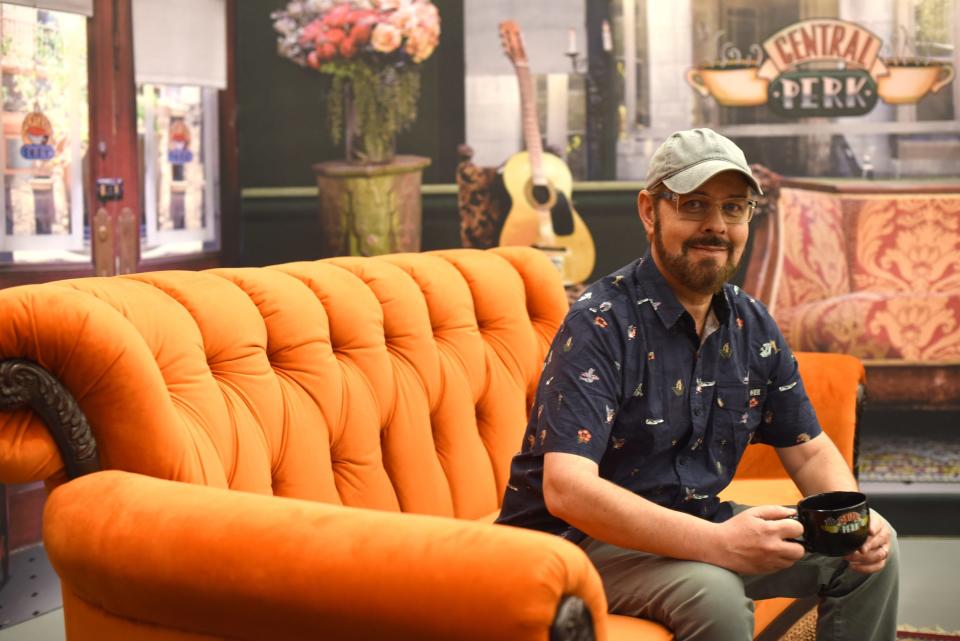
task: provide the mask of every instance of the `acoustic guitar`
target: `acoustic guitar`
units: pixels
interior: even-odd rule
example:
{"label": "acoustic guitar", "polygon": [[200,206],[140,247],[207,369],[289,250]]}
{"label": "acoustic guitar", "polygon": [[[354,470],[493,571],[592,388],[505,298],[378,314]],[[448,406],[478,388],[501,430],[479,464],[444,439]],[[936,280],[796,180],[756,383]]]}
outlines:
{"label": "acoustic guitar", "polygon": [[523,132],[526,150],[513,155],[504,165],[501,174],[510,202],[500,235],[500,245],[531,245],[545,252],[559,269],[565,284],[580,283],[589,278],[595,266],[595,249],[592,236],[582,219],[571,204],[572,174],[561,158],[543,151],[536,109],[535,91],[519,28],[515,21],[503,21],[499,27],[501,43],[517,74],[520,92]]}

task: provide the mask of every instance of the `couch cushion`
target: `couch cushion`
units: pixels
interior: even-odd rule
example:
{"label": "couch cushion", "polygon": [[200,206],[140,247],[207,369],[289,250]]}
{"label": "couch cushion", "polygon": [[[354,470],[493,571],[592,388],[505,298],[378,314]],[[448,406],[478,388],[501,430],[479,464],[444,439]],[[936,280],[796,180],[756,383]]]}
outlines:
{"label": "couch cushion", "polygon": [[675,636],[662,625],[649,620],[626,616],[610,614],[608,618],[608,641],[632,641],[636,640],[649,641],[671,641]]}
{"label": "couch cushion", "polygon": [[884,294],[873,292],[860,292],[777,311],[776,318],[793,349],[800,350],[848,353],[863,359],[897,359],[909,361],[955,361],[960,359],[960,290],[952,293],[916,293]]}
{"label": "couch cushion", "polygon": [[[608,618],[608,641],[669,641],[674,639],[674,634],[661,625],[649,620],[626,616],[610,614]],[[795,600],[788,598],[774,598],[756,602],[755,618],[755,634],[759,634]]]}
{"label": "couch cushion", "polygon": [[960,292],[960,220],[960,194],[928,195],[904,195],[843,196],[842,201],[844,210],[853,223],[851,238],[854,245],[850,260],[853,290],[885,293],[936,292],[945,293]]}

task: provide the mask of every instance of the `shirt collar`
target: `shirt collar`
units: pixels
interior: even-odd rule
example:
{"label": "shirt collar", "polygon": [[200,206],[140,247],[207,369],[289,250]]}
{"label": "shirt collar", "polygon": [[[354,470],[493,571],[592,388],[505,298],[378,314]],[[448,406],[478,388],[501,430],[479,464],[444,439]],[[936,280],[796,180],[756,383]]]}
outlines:
{"label": "shirt collar", "polygon": [[[637,278],[641,286],[641,294],[637,304],[650,303],[663,324],[668,329],[672,328],[683,315],[687,311],[678,300],[672,289],[660,271],[648,250],[645,255],[641,258],[637,267]],[[729,291],[732,286],[726,283],[721,290],[713,296],[711,307],[722,327],[728,323],[730,315]]]}

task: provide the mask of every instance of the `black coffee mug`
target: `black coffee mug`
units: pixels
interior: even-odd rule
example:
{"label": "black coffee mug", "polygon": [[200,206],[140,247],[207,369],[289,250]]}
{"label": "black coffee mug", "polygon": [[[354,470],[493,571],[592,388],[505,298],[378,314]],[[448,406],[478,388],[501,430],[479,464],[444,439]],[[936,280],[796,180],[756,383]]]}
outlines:
{"label": "black coffee mug", "polygon": [[835,491],[808,496],[798,503],[796,518],[804,527],[803,540],[793,540],[802,544],[807,551],[830,556],[845,556],[853,552],[863,545],[868,537],[870,516],[867,498],[863,493],[848,491]]}

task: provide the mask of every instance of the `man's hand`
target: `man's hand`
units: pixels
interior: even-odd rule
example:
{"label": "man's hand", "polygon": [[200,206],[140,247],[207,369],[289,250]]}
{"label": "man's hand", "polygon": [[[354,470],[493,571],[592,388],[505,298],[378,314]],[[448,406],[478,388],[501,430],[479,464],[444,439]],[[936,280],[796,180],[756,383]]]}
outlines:
{"label": "man's hand", "polygon": [[871,509],[868,537],[864,544],[856,551],[844,557],[848,562],[851,570],[866,574],[878,572],[883,569],[888,558],[891,539],[890,529],[886,521],[876,512]]}
{"label": "man's hand", "polygon": [[775,505],[768,505],[749,508],[721,524],[720,546],[707,554],[709,562],[736,572],[749,575],[766,574],[789,567],[804,556],[804,549],[801,544],[785,540],[802,536],[804,527],[796,520],[789,518],[797,513],[794,509]]}

